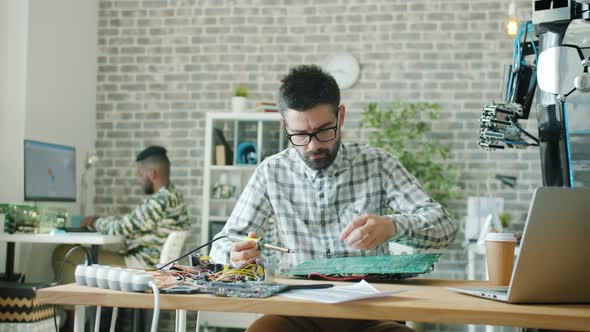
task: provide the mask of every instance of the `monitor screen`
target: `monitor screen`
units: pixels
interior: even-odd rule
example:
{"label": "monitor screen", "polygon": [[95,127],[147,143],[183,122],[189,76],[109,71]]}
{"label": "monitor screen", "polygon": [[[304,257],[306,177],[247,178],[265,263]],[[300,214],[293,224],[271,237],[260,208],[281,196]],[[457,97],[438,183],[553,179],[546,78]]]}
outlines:
{"label": "monitor screen", "polygon": [[76,201],[76,155],[74,147],[52,144],[29,140],[24,140],[24,165],[25,201]]}

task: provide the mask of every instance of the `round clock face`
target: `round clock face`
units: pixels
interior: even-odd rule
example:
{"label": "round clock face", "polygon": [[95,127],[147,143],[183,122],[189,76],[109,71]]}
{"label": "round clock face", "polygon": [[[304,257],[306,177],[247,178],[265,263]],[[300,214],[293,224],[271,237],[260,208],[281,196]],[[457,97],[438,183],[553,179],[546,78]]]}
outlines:
{"label": "round clock face", "polygon": [[358,79],[360,71],[360,67],[356,58],[350,54],[346,53],[330,55],[325,62],[324,69],[325,70],[334,77],[340,89],[346,89],[352,87]]}

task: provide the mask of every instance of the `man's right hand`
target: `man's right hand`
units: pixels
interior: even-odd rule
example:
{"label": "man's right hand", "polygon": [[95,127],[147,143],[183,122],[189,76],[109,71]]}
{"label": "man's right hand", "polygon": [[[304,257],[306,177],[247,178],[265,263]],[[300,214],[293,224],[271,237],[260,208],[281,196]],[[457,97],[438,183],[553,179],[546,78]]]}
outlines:
{"label": "man's right hand", "polygon": [[100,217],[96,216],[87,216],[81,221],[80,226],[80,228],[84,229],[95,230],[96,220]]}
{"label": "man's right hand", "polygon": [[[240,266],[251,259],[260,257],[261,255],[260,251],[256,248],[256,244],[254,241],[250,241],[244,240],[233,244],[231,249],[230,258],[232,265],[236,266]],[[257,236],[255,232],[248,233],[248,237],[252,238],[256,238]]]}

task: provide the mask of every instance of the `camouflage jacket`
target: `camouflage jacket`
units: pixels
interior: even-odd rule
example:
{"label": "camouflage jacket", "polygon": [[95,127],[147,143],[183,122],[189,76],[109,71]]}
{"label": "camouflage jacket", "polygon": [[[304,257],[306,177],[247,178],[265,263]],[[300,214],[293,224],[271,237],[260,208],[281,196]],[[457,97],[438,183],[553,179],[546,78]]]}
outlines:
{"label": "camouflage jacket", "polygon": [[189,220],[185,203],[181,194],[175,190],[173,184],[168,187],[164,187],[149,197],[131,213],[120,216],[101,217],[97,221],[95,227],[98,232],[104,234],[125,236],[125,256],[133,256],[145,265],[152,267],[159,262],[160,253],[168,235],[173,231],[184,230],[188,228]]}

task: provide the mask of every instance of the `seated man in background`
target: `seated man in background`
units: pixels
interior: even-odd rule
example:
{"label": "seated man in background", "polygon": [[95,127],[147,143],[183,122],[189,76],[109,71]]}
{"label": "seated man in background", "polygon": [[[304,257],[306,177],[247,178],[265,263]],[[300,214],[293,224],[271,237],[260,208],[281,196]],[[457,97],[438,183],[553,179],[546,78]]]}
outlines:
{"label": "seated man in background", "polygon": [[[341,144],[342,130],[346,113],[345,106],[340,103],[340,91],[335,79],[317,66],[300,66],[295,68],[283,79],[279,92],[278,106],[286,135],[293,146],[264,160],[257,168],[240,197],[230,217],[218,237],[225,235],[257,237],[264,234],[269,225],[269,219],[276,218],[277,245],[291,249],[294,253],[278,255],[280,271],[284,271],[293,266],[312,259],[351,256],[373,256],[389,254],[389,240],[421,248],[441,248],[453,241],[458,229],[444,208],[425,193],[418,182],[394,156],[380,149],[360,144]],[[413,330],[396,322],[265,315],[252,324],[247,331],[386,331],[405,332]],[[228,239],[221,239],[212,245],[211,258],[218,263],[239,265],[243,262],[261,256],[253,241],[233,242]]]}
{"label": "seated man in background", "polygon": [[[167,156],[165,148],[158,146],[150,146],[138,154],[136,159],[137,165],[138,181],[145,194],[150,196],[139,206],[134,209],[131,213],[119,216],[109,216],[105,217],[89,216],[83,219],[81,227],[96,231],[103,234],[125,236],[125,243],[123,255],[103,250],[99,255],[99,263],[105,265],[125,265],[131,267],[153,267],[158,263],[162,248],[170,232],[188,229],[189,220],[185,203],[182,196],[170,182],[170,162]],[[65,254],[72,246],[59,246],[55,251],[53,259],[56,274]],[[81,251],[76,251],[67,260],[71,262],[83,262]],[[67,270],[75,268],[73,263],[65,266],[62,274],[68,278],[74,273]]]}

